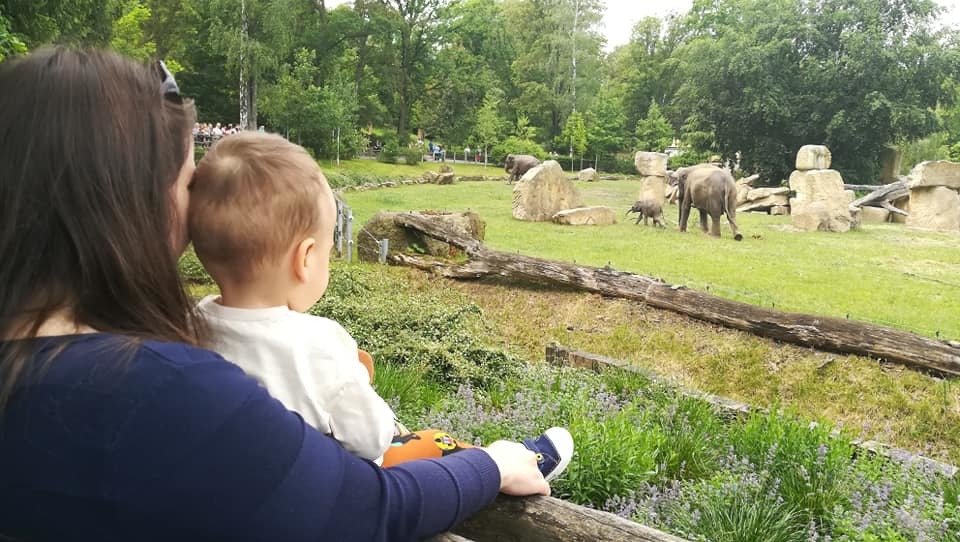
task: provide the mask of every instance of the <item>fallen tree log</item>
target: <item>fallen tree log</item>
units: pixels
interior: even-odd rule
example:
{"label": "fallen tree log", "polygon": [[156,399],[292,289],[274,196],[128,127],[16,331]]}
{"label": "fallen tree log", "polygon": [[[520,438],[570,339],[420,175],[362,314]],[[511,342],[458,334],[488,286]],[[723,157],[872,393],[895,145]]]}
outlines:
{"label": "fallen tree log", "polygon": [[[900,177],[898,181],[877,188],[872,192],[852,202],[851,206],[861,207],[868,206],[882,207],[891,210],[887,207],[893,207],[889,202],[903,197],[909,195],[909,180],[905,177]],[[907,215],[908,214],[898,208],[895,212],[899,214]]]}
{"label": "fallen tree log", "polygon": [[519,498],[500,495],[494,503],[455,528],[453,532],[468,539],[479,542],[524,542],[534,540],[544,542],[587,542],[598,541],[621,542],[685,542],[682,539],[636,523],[613,514],[584,507],[550,497],[535,497]]}
{"label": "fallen tree log", "polygon": [[456,279],[474,279],[486,276],[500,276],[514,280],[538,282],[576,288],[609,296],[630,299],[720,325],[752,333],[760,336],[822,350],[866,356],[944,375],[960,376],[960,343],[924,337],[913,333],[853,320],[804,314],[788,313],[722,298],[680,286],[673,286],[654,278],[603,268],[590,267],[491,250],[452,227],[433,220],[426,216],[400,212],[396,217],[397,223],[463,249],[469,260],[463,264],[455,264],[392,252],[388,259],[394,263],[414,266]]}

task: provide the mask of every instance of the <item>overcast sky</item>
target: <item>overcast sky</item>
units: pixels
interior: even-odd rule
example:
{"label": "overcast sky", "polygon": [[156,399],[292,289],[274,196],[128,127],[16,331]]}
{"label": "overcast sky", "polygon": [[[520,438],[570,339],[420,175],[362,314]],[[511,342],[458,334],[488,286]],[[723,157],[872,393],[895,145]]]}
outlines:
{"label": "overcast sky", "polygon": [[[692,4],[692,0],[604,0],[607,7],[603,22],[605,35],[607,42],[606,49],[610,50],[629,41],[633,25],[642,18],[648,16],[662,16],[671,13],[682,13],[687,11]],[[945,6],[948,10],[943,19],[944,23],[955,25],[960,21],[960,0],[938,0],[939,4]],[[327,0],[326,4],[329,8],[351,1],[349,0]]]}

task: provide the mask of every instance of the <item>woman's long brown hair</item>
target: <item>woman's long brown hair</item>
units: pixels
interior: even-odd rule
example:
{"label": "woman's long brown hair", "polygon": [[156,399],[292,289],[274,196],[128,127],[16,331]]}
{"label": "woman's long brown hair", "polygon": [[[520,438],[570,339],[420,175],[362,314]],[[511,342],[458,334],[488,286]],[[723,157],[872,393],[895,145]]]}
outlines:
{"label": "woman's long brown hair", "polygon": [[171,199],[172,187],[188,155],[194,112],[192,103],[175,103],[161,95],[159,76],[149,68],[107,51],[56,48],[42,50],[0,64],[0,413],[38,358],[24,342],[10,339],[35,337],[41,324],[57,311],[69,314],[77,324],[139,340],[153,339],[196,343],[197,333],[188,296],[178,275],[177,258],[171,247],[171,233],[179,223]]}

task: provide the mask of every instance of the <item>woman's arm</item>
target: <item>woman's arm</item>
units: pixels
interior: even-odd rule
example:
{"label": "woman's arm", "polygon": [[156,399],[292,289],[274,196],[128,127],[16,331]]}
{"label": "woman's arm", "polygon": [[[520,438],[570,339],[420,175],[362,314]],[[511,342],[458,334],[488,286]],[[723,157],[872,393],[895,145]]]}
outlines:
{"label": "woman's arm", "polygon": [[233,365],[206,351],[188,349],[194,362],[183,366],[151,399],[136,407],[118,440],[113,455],[115,497],[129,517],[181,526],[183,531],[236,540],[411,540],[442,532],[492,501],[502,484],[498,464],[484,450],[469,450],[438,460],[417,462],[387,470],[347,453],[337,442],[313,430]]}

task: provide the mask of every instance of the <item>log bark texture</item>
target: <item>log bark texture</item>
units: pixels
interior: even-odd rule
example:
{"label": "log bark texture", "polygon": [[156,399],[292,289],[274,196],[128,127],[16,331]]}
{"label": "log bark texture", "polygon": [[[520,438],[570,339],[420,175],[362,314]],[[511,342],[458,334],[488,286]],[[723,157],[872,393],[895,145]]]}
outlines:
{"label": "log bark texture", "polygon": [[459,265],[394,253],[389,258],[394,263],[411,265],[453,278],[474,279],[486,276],[500,276],[514,280],[538,282],[577,288],[604,295],[640,301],[652,306],[680,313],[705,321],[785,342],[828,351],[866,356],[944,375],[960,376],[960,343],[924,337],[913,333],[848,319],[784,312],[726,299],[678,286],[673,286],[657,279],[611,269],[576,265],[487,249],[479,242],[450,227],[420,215],[401,213],[395,218],[402,226],[414,229],[463,249],[469,258],[467,263]]}
{"label": "log bark texture", "polygon": [[909,195],[909,180],[904,177],[900,177],[898,181],[878,187],[872,192],[852,202],[851,206],[861,207],[870,206],[881,207],[898,214],[909,215],[906,212],[891,205],[889,202],[903,197]]}
{"label": "log bark texture", "polygon": [[683,539],[646,527],[610,513],[595,510],[550,497],[533,497],[519,498],[500,495],[495,502],[454,529],[455,533],[477,542],[526,542],[530,541],[551,542],[589,542],[598,541],[621,542],[685,542]]}

